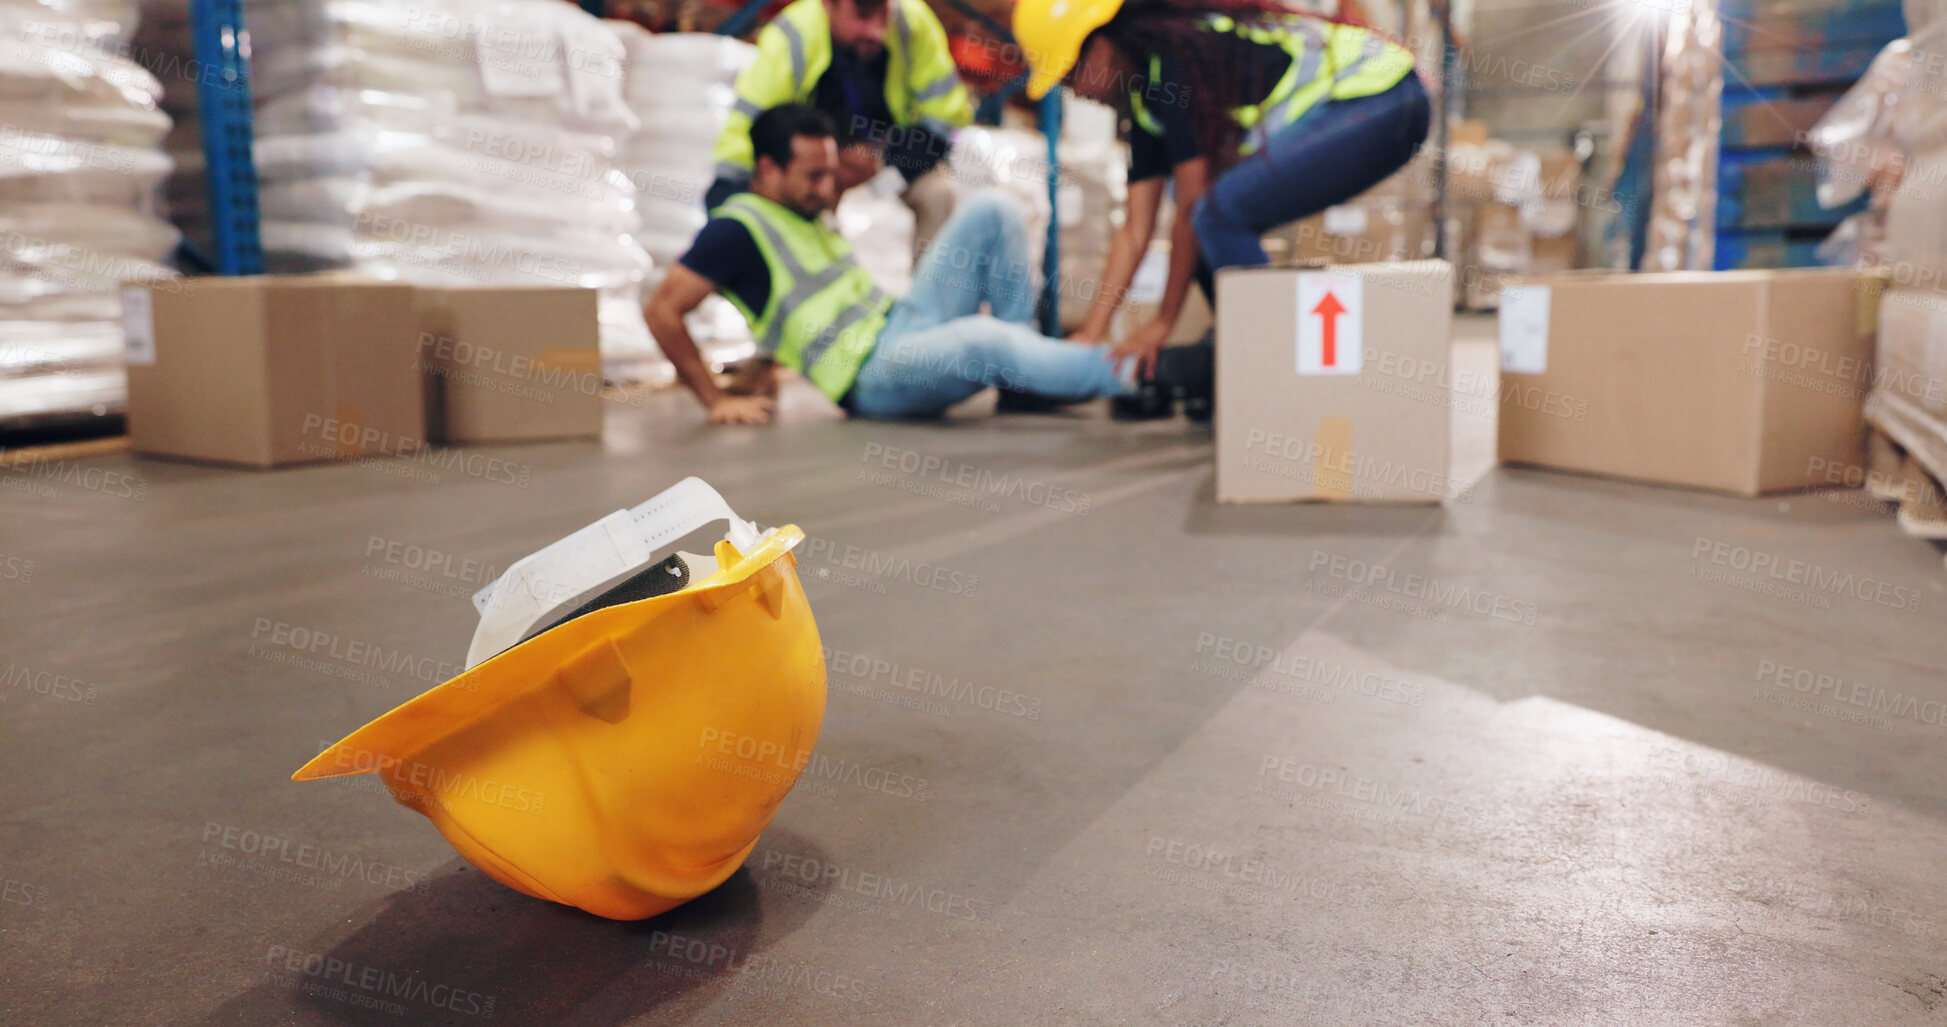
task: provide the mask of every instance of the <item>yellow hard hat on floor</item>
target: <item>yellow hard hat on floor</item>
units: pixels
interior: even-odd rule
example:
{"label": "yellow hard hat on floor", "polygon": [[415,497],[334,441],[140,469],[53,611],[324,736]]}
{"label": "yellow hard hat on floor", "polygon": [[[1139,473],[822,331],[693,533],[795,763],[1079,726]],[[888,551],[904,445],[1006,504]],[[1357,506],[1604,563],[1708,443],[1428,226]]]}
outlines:
{"label": "yellow hard hat on floor", "polygon": [[[655,916],[720,884],[744,862],[808,760],[821,726],[826,694],[822,646],[789,552],[805,535],[792,524],[764,533],[737,519],[712,488],[693,477],[636,509],[618,512],[518,562],[475,599],[483,615],[467,671],[367,724],[298,770],[294,781],[378,771],[398,802],[425,814],[465,859],[508,887],[616,920]],[[707,523],[729,520],[728,538],[715,544],[715,558],[669,554],[669,545]]]}
{"label": "yellow hard hat on floor", "polygon": [[1111,21],[1123,5],[1123,0],[1019,0],[1014,9],[1012,21],[1014,39],[1021,47],[1030,69],[1026,92],[1029,99],[1038,100],[1064,78],[1079,59],[1082,44],[1090,33]]}

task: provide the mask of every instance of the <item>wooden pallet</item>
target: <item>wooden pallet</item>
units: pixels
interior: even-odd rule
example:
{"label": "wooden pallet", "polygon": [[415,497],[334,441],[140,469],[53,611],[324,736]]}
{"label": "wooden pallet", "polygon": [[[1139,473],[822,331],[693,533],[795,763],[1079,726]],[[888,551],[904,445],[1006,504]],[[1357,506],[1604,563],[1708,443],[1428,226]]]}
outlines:
{"label": "wooden pallet", "polygon": [[29,446],[0,450],[0,468],[19,464],[99,456],[129,451],[129,443],[126,435],[78,441]]}
{"label": "wooden pallet", "polygon": [[1940,481],[1931,475],[1923,465],[1908,455],[1903,466],[1906,494],[1900,499],[1897,514],[1898,523],[1909,535],[1934,540],[1947,540],[1947,500],[1944,496]]}
{"label": "wooden pallet", "polygon": [[1868,460],[1865,488],[1874,498],[1897,504],[1896,519],[1903,531],[1915,537],[1936,541],[1947,541],[1947,489],[1943,489],[1941,475],[1924,457],[1926,449],[1909,449],[1901,440],[1917,440],[1907,432],[1894,433],[1886,430],[1887,423],[1898,427],[1898,419],[1874,420],[1869,423]]}

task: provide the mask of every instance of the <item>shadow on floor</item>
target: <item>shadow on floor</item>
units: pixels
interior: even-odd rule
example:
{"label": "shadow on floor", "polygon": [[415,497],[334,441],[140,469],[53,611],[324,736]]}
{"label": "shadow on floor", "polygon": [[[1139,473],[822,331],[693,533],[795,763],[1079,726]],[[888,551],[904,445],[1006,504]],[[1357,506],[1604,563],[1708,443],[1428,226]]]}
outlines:
{"label": "shadow on floor", "polygon": [[[766,901],[748,868],[740,869],[718,888],[663,915],[639,922],[616,922],[513,892],[456,858],[426,880],[422,890],[397,892],[379,902],[363,926],[334,943],[340,929],[322,930],[307,943],[266,947],[261,983],[215,1010],[203,1022],[217,1024],[311,1023],[365,1025],[509,1023],[615,1025],[685,1000],[708,986],[736,984],[756,956],[799,927],[819,905],[821,886],[813,883],[789,898]],[[805,838],[772,829],[765,843],[823,857],[823,850]]]}
{"label": "shadow on floor", "polygon": [[1336,536],[1409,537],[1428,529],[1429,518],[1444,518],[1448,512],[1444,506],[1433,504],[1329,503],[1312,502],[1218,503],[1215,494],[1215,472],[1208,473],[1185,512],[1184,529],[1191,536],[1265,536],[1287,541],[1299,535]]}

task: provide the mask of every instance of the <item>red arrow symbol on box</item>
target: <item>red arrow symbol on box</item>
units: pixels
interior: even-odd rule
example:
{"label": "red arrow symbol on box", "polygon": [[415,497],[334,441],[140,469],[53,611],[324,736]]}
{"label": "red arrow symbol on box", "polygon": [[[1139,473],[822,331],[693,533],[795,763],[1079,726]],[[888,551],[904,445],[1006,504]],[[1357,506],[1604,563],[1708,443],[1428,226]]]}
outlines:
{"label": "red arrow symbol on box", "polygon": [[1337,317],[1348,310],[1336,298],[1332,292],[1328,291],[1311,313],[1320,315],[1322,327],[1321,367],[1336,367],[1336,329]]}

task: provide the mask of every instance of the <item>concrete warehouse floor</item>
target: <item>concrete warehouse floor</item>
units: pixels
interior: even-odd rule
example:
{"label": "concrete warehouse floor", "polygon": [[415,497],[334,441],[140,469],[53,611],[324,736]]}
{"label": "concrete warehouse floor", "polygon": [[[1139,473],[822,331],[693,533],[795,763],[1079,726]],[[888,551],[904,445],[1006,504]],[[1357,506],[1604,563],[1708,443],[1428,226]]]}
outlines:
{"label": "concrete warehouse floor", "polygon": [[[320,466],[259,474],[106,455],[85,465],[142,478],[145,492],[0,472],[0,696],[0,1024],[522,1024],[1887,1024],[1947,1022],[1947,723],[1947,585],[1938,556],[1853,492],[1743,500],[1534,471],[1485,470],[1490,424],[1471,406],[1455,416],[1479,486],[1446,509],[1215,505],[1208,433],[1179,421],[1126,427],[1089,413],[888,426],[839,421],[798,384],[781,428],[707,430],[687,396],[665,393],[612,409],[609,442],[485,450],[532,470],[524,489],[444,470],[435,484],[392,473],[407,465]],[[393,541],[497,567],[687,474],[706,476],[746,516],[811,532],[800,566],[827,646],[897,665],[893,676],[834,672],[820,751],[839,770],[802,779],[747,866],[716,892],[653,921],[615,924],[509,892],[460,861],[425,819],[392,803],[370,776],[296,785],[287,777],[322,747],[433,682],[333,659],[291,666],[263,625],[280,624],[455,662],[473,631],[472,580],[388,560]],[[1718,541],[1912,589],[1917,611],[1830,593],[1816,606],[1711,580]],[[1087,513],[928,488],[918,476],[863,477],[881,446],[912,450],[1075,493]],[[1493,597],[1479,610],[1385,590],[1352,591],[1344,557]],[[894,682],[916,674],[1015,692],[1005,709],[967,695],[916,707]],[[265,855],[265,836],[363,862],[356,876]],[[927,587],[924,574],[848,570],[844,547],[939,568],[950,587]],[[1925,703],[1875,712],[1847,701],[1859,682]],[[1493,360],[1477,320],[1458,351],[1470,367]],[[388,998],[371,980],[417,982]]]}

